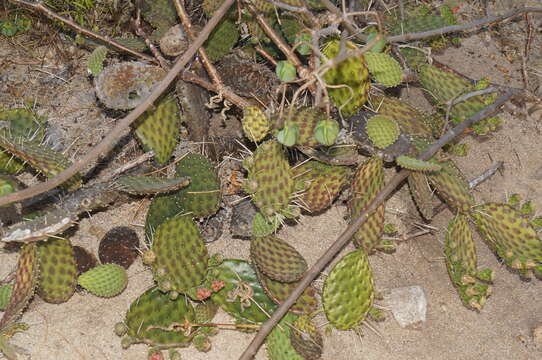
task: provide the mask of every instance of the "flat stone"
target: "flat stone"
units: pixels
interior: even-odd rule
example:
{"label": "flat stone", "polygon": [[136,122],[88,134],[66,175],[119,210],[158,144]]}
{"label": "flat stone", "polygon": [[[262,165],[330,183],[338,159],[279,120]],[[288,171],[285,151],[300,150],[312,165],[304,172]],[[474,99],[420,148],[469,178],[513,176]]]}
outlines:
{"label": "flat stone", "polygon": [[424,289],[420,286],[409,286],[392,289],[384,295],[385,302],[390,309],[394,317],[402,328],[421,328],[423,324],[426,320],[427,302]]}

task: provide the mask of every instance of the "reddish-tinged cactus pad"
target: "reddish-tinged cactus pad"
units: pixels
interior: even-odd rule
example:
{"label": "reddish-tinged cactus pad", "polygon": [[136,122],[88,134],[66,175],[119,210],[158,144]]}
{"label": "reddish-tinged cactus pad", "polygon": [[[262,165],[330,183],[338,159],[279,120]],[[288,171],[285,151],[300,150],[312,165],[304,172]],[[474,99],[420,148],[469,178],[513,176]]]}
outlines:
{"label": "reddish-tinged cactus pad", "polygon": [[303,275],[307,269],[307,263],[301,254],[293,247],[283,240],[273,236],[266,236],[264,237],[258,237],[252,240],[250,250],[251,256],[262,273],[275,280],[283,282],[293,282],[299,280]]}

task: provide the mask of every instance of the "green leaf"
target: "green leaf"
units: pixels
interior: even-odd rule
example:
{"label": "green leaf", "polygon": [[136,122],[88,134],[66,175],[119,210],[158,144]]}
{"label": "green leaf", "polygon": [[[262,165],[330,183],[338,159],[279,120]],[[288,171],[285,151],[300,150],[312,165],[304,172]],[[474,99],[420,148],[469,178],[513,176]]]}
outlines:
{"label": "green leaf", "polygon": [[291,62],[287,61],[280,61],[277,63],[276,70],[276,74],[280,81],[285,82],[290,82],[295,80],[296,78],[296,71],[295,67]]}
{"label": "green leaf", "polygon": [[330,146],[334,144],[340,129],[339,125],[336,121],[328,119],[321,120],[316,124],[314,135],[317,141],[323,145]]}
{"label": "green leaf", "polygon": [[311,43],[311,37],[309,33],[307,32],[302,32],[298,34],[297,34],[295,38],[295,43],[301,43],[300,45],[296,47],[296,51],[301,55],[306,56],[310,55],[312,52],[311,46],[307,45]]}
{"label": "green leaf", "polygon": [[[382,38],[368,51],[372,52],[379,53],[383,51],[385,47],[386,43],[386,39],[383,35]],[[368,35],[367,43],[369,43],[373,41],[379,34],[377,33],[372,33]]]}

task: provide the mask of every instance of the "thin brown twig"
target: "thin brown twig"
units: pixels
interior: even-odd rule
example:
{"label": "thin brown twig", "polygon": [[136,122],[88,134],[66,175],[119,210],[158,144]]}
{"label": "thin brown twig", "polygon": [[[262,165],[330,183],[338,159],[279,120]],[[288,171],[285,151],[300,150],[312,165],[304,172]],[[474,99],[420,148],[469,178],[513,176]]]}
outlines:
{"label": "thin brown twig", "polygon": [[116,142],[123,136],[125,132],[135,120],[147,110],[154,102],[169,86],[177,76],[185,67],[202,45],[235,0],[225,0],[224,2],[205,26],[196,39],[187,50],[177,61],[171,70],[167,73],[165,77],[156,87],[149,96],[145,99],[125,117],[117,122],[115,126],[104,139],[83,157],[79,160],[53,178],[48,181],[26,189],[0,197],[0,205],[8,204],[26,199],[52,189],[66,181],[86,166],[111,150]]}
{"label": "thin brown twig", "polygon": [[[221,92],[224,86],[219,74],[214,66],[209,59],[204,48],[200,47],[198,50],[199,57],[209,76],[217,89],[217,93]],[[182,23],[185,32],[188,36],[191,42],[196,38],[195,34],[192,29],[192,24],[190,18],[187,13],[185,8],[181,2],[181,0],[173,0],[174,5],[176,9],[178,15]]]}
{"label": "thin brown twig", "polygon": [[[180,74],[182,80],[196,84],[210,91],[217,93],[219,93],[219,90],[217,86],[189,71],[185,71]],[[233,92],[227,87],[223,87],[221,91],[222,96],[233,104],[241,108],[249,106],[255,106],[251,102]]]}
{"label": "thin brown twig", "polygon": [[528,62],[531,45],[532,40],[533,28],[532,24],[530,20],[530,16],[527,12],[525,15],[526,28],[527,26],[526,33],[527,31],[525,42],[524,51],[522,57],[522,74],[524,86],[524,89],[528,90],[529,82],[527,71],[527,62]]}
{"label": "thin brown twig", "polygon": [[150,38],[141,26],[141,10],[137,7],[136,14],[136,18],[131,20],[132,25],[134,28],[137,35],[144,39],[145,43],[160,65],[166,72],[171,68],[169,61],[166,60],[158,48],[154,44]]}
{"label": "thin brown twig", "polygon": [[[242,360],[248,360],[253,359],[266,337],[274,327],[288,311],[305,289],[321,272],[334,257],[341,251],[361,225],[365,223],[368,218],[395,189],[410,174],[409,170],[403,169],[391,179],[368,206],[344,231],[311,268],[307,272],[305,276],[301,279],[297,286],[273,313],[270,319],[265,322],[239,359]],[[460,124],[451,129],[436,142],[431,145],[423,154],[418,157],[421,160],[428,160],[441,148],[474,124],[476,122],[494,113],[505,103],[512,97],[519,93],[519,89],[508,89],[504,94],[495,100],[495,102],[479,112],[471,116]]]}
{"label": "thin brown twig", "polygon": [[157,60],[150,56],[131,49],[109,38],[109,37],[98,34],[83,27],[68,19],[57,14],[46,6],[44,5],[43,1],[39,1],[33,2],[25,0],[7,0],[9,1],[38,11],[50,18],[62,22],[79,33],[103,42],[119,50],[125,52],[153,63],[159,64]]}

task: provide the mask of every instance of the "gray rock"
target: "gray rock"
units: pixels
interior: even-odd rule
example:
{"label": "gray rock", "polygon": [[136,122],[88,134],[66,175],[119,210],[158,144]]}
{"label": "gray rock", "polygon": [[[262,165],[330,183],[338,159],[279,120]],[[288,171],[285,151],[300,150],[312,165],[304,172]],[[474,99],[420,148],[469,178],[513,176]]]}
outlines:
{"label": "gray rock", "polygon": [[404,287],[392,289],[384,295],[385,302],[390,309],[394,317],[402,328],[420,328],[426,320],[427,302],[424,290],[421,286],[410,286],[408,287]]}

